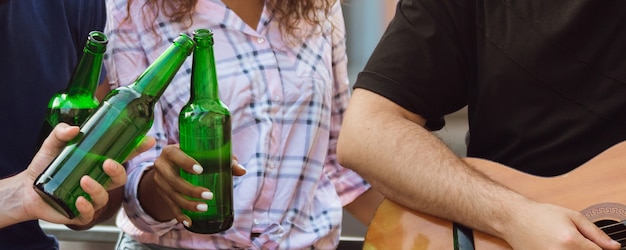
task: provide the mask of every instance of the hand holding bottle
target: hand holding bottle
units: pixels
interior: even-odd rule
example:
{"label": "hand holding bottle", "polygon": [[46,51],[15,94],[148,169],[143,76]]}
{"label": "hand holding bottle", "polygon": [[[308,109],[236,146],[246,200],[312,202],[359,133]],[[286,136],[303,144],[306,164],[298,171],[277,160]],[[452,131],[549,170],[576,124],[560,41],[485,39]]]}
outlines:
{"label": "hand holding bottle", "polygon": [[40,195],[60,212],[65,214],[68,218],[72,218],[80,214],[75,205],[78,196],[89,197],[79,184],[80,179],[83,175],[87,174],[101,184],[109,183],[110,179],[101,169],[104,159],[110,158],[119,161],[126,159],[140,143],[153,123],[154,116],[153,111],[155,105],[176,73],[193,50],[195,42],[188,36],[182,33],[134,82],[129,85],[114,89],[106,96],[98,108],[80,127],[80,134],[73,143],[68,143],[59,155],[35,181],[32,185]]}
{"label": "hand holding bottle", "polygon": [[[109,197],[107,191],[124,185],[126,181],[126,172],[122,165],[110,159],[104,161],[103,168],[105,173],[112,178],[110,184],[104,187],[87,175],[81,178],[80,185],[92,198],[91,203],[83,197],[78,198],[75,204],[81,215],[71,220],[47,204],[31,187],[34,180],[48,165],[67,143],[79,133],[79,127],[61,123],[55,127],[31,162],[27,169],[15,176],[3,180],[2,186],[7,188],[14,187],[14,192],[3,197],[2,201],[11,201],[10,206],[0,202],[3,217],[0,221],[0,228],[8,225],[30,220],[40,219],[53,223],[83,225],[90,223],[94,218],[95,212],[106,205]],[[133,156],[142,152],[153,146],[154,138],[149,137],[130,155]]]}
{"label": "hand holding bottle", "polygon": [[230,110],[226,104],[220,99],[213,47],[214,42],[212,30],[206,29],[196,29],[193,35],[196,46],[193,55],[190,86],[190,96],[188,101],[181,109],[178,120],[180,149],[186,154],[192,157],[204,167],[195,174],[180,170],[179,175],[188,182],[194,185],[212,190],[212,199],[198,200],[204,202],[201,206],[191,210],[184,207],[182,212],[191,220],[185,223],[186,229],[192,232],[206,234],[218,233],[227,230],[232,227],[234,219],[233,203],[234,203],[233,191],[231,130],[232,130]]}
{"label": "hand holding bottle", "polygon": [[[192,174],[197,174],[202,172],[202,168],[210,166],[200,166],[198,162],[180,150],[179,145],[167,145],[163,149],[160,155],[156,160],[154,164],[154,168],[144,175],[141,186],[151,190],[151,193],[155,193],[159,194],[161,202],[165,202],[166,206],[156,206],[145,204],[140,195],[140,201],[144,210],[154,218],[160,221],[168,221],[174,218],[178,221],[184,224],[191,224],[191,219],[182,212],[182,208],[192,211],[200,211],[206,203],[190,200],[188,197],[199,199],[211,199],[212,195],[211,190],[203,187],[193,185],[182,178],[179,174],[181,169]],[[237,158],[233,156],[232,165],[232,172],[234,176],[243,176],[246,172],[244,167],[238,163]],[[139,193],[146,193],[140,190]],[[153,183],[154,185],[148,184]]]}

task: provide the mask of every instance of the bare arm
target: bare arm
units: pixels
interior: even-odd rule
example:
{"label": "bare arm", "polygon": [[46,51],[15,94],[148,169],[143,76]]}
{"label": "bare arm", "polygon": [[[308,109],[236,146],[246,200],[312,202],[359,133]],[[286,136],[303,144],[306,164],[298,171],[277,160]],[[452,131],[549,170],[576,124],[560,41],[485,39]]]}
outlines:
{"label": "bare arm", "polygon": [[160,192],[156,192],[156,188],[157,186],[154,179],[156,172],[157,171],[153,168],[145,172],[141,179],[138,189],[138,198],[142,207],[143,207],[147,214],[148,214],[156,220],[164,222],[172,219],[176,216],[174,212],[171,208],[171,203],[170,206],[163,206],[158,204],[165,204],[166,200]]}
{"label": "bare arm", "polygon": [[[509,197],[505,202],[521,202],[524,198],[506,189],[495,184],[467,166],[436,137],[424,128],[425,120],[419,116],[411,113],[384,98],[366,90],[356,89],[347,112],[340,135],[338,150],[339,160],[342,165],[355,170],[388,198],[408,207],[444,218],[449,218],[484,230],[493,234],[499,233],[500,227],[495,223],[487,224],[471,218],[492,216],[492,221],[500,220],[508,221],[507,215],[502,213],[501,205],[497,205],[491,202],[497,196]],[[483,204],[492,204],[497,207],[493,209],[495,213],[482,213],[487,210]],[[479,207],[483,209],[473,212],[471,207]],[[407,187],[413,187],[407,192]]]}
{"label": "bare arm", "polygon": [[[581,233],[607,248],[614,247],[609,238],[578,213],[551,205],[536,203],[488,179],[482,174],[466,164],[435,136],[424,128],[425,120],[418,115],[409,112],[392,102],[372,92],[361,89],[356,89],[347,110],[338,144],[338,156],[341,164],[354,170],[370,182],[372,186],[388,198],[412,209],[439,217],[458,222],[506,240],[516,249],[532,249],[533,245],[527,243],[531,240],[542,249],[557,241],[540,235],[550,230],[544,227],[535,231],[527,229],[532,222],[538,225],[544,222],[544,216],[555,222],[548,226],[559,232],[566,244],[590,247],[584,249],[599,249],[592,242],[580,237],[574,237]],[[536,239],[544,239],[542,243]]]}
{"label": "bare arm", "polygon": [[103,100],[110,91],[110,85],[107,77],[100,83],[101,84],[97,87],[95,95],[98,100],[101,101]]}

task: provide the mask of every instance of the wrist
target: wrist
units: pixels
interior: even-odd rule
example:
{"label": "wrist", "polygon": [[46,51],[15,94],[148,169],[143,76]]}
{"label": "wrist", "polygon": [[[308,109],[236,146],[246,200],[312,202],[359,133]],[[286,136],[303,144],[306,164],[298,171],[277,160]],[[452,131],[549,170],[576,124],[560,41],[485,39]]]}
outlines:
{"label": "wrist", "polygon": [[164,222],[172,220],[174,216],[170,209],[162,204],[167,204],[161,196],[159,192],[155,190],[157,185],[154,179],[156,172],[155,168],[148,168],[143,174],[137,188],[137,198],[142,209],[150,216],[154,219],[158,221]]}
{"label": "wrist", "polygon": [[13,176],[0,180],[0,197],[2,206],[0,206],[0,212],[6,219],[7,223],[13,224],[25,221],[37,219],[34,215],[30,214],[28,208],[34,199],[40,199],[40,198],[31,186],[33,181],[23,172]]}

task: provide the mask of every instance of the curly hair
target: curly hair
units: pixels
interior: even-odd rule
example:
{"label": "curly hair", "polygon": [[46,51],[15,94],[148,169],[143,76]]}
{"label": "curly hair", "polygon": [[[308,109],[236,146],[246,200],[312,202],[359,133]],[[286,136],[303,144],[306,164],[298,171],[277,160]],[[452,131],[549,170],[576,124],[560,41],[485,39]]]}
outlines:
{"label": "curly hair", "polygon": [[[297,38],[298,24],[303,21],[312,26],[320,25],[329,14],[332,7],[335,2],[341,0],[268,0],[267,7],[274,15],[285,38]],[[198,0],[147,0],[142,8],[144,18],[152,17],[152,24],[157,18],[155,14],[161,12],[168,17],[171,22],[183,22],[188,27],[193,24],[192,15]],[[133,0],[129,0],[127,5],[128,13],[130,13],[130,7]]]}

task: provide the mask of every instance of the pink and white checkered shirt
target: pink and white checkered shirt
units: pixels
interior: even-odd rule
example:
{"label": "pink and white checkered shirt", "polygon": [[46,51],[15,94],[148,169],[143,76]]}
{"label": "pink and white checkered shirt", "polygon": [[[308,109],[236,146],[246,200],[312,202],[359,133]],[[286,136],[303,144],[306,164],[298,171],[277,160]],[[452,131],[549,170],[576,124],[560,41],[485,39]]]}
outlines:
{"label": "pink and white checkered shirt", "polygon": [[[125,191],[124,211],[118,217],[118,227],[140,242],[176,248],[199,249],[300,249],[304,248],[334,249],[338,243],[342,219],[342,207],[371,187],[357,174],[338,165],[335,152],[337,137],[349,96],[344,22],[340,3],[336,3],[323,25],[314,29],[304,26],[303,33],[312,34],[294,47],[283,41],[276,22],[265,9],[256,30],[248,26],[219,0],[199,0],[192,27],[187,29],[160,16],[155,21],[156,33],[149,30],[141,13],[142,0],[136,0],[130,10],[132,19],[124,20],[128,14],[125,0],[107,0],[109,14],[106,32],[110,39],[105,60],[108,77],[114,86],[130,84],[163,52],[180,33],[190,34],[196,28],[209,28],[214,32],[214,47],[218,77],[220,97],[231,109],[233,153],[247,169],[247,175],[234,178],[235,220],[232,228],[221,234],[207,235],[190,233],[175,221],[160,223],[146,214],[137,201],[137,185],[144,171],[151,167],[164,145],[178,143],[178,113],[189,98],[191,57],[187,60],[156,105],[154,125],[148,134],[158,139],[156,147],[136,157],[128,163],[129,178]],[[259,237],[251,239],[251,233],[260,233]]]}

